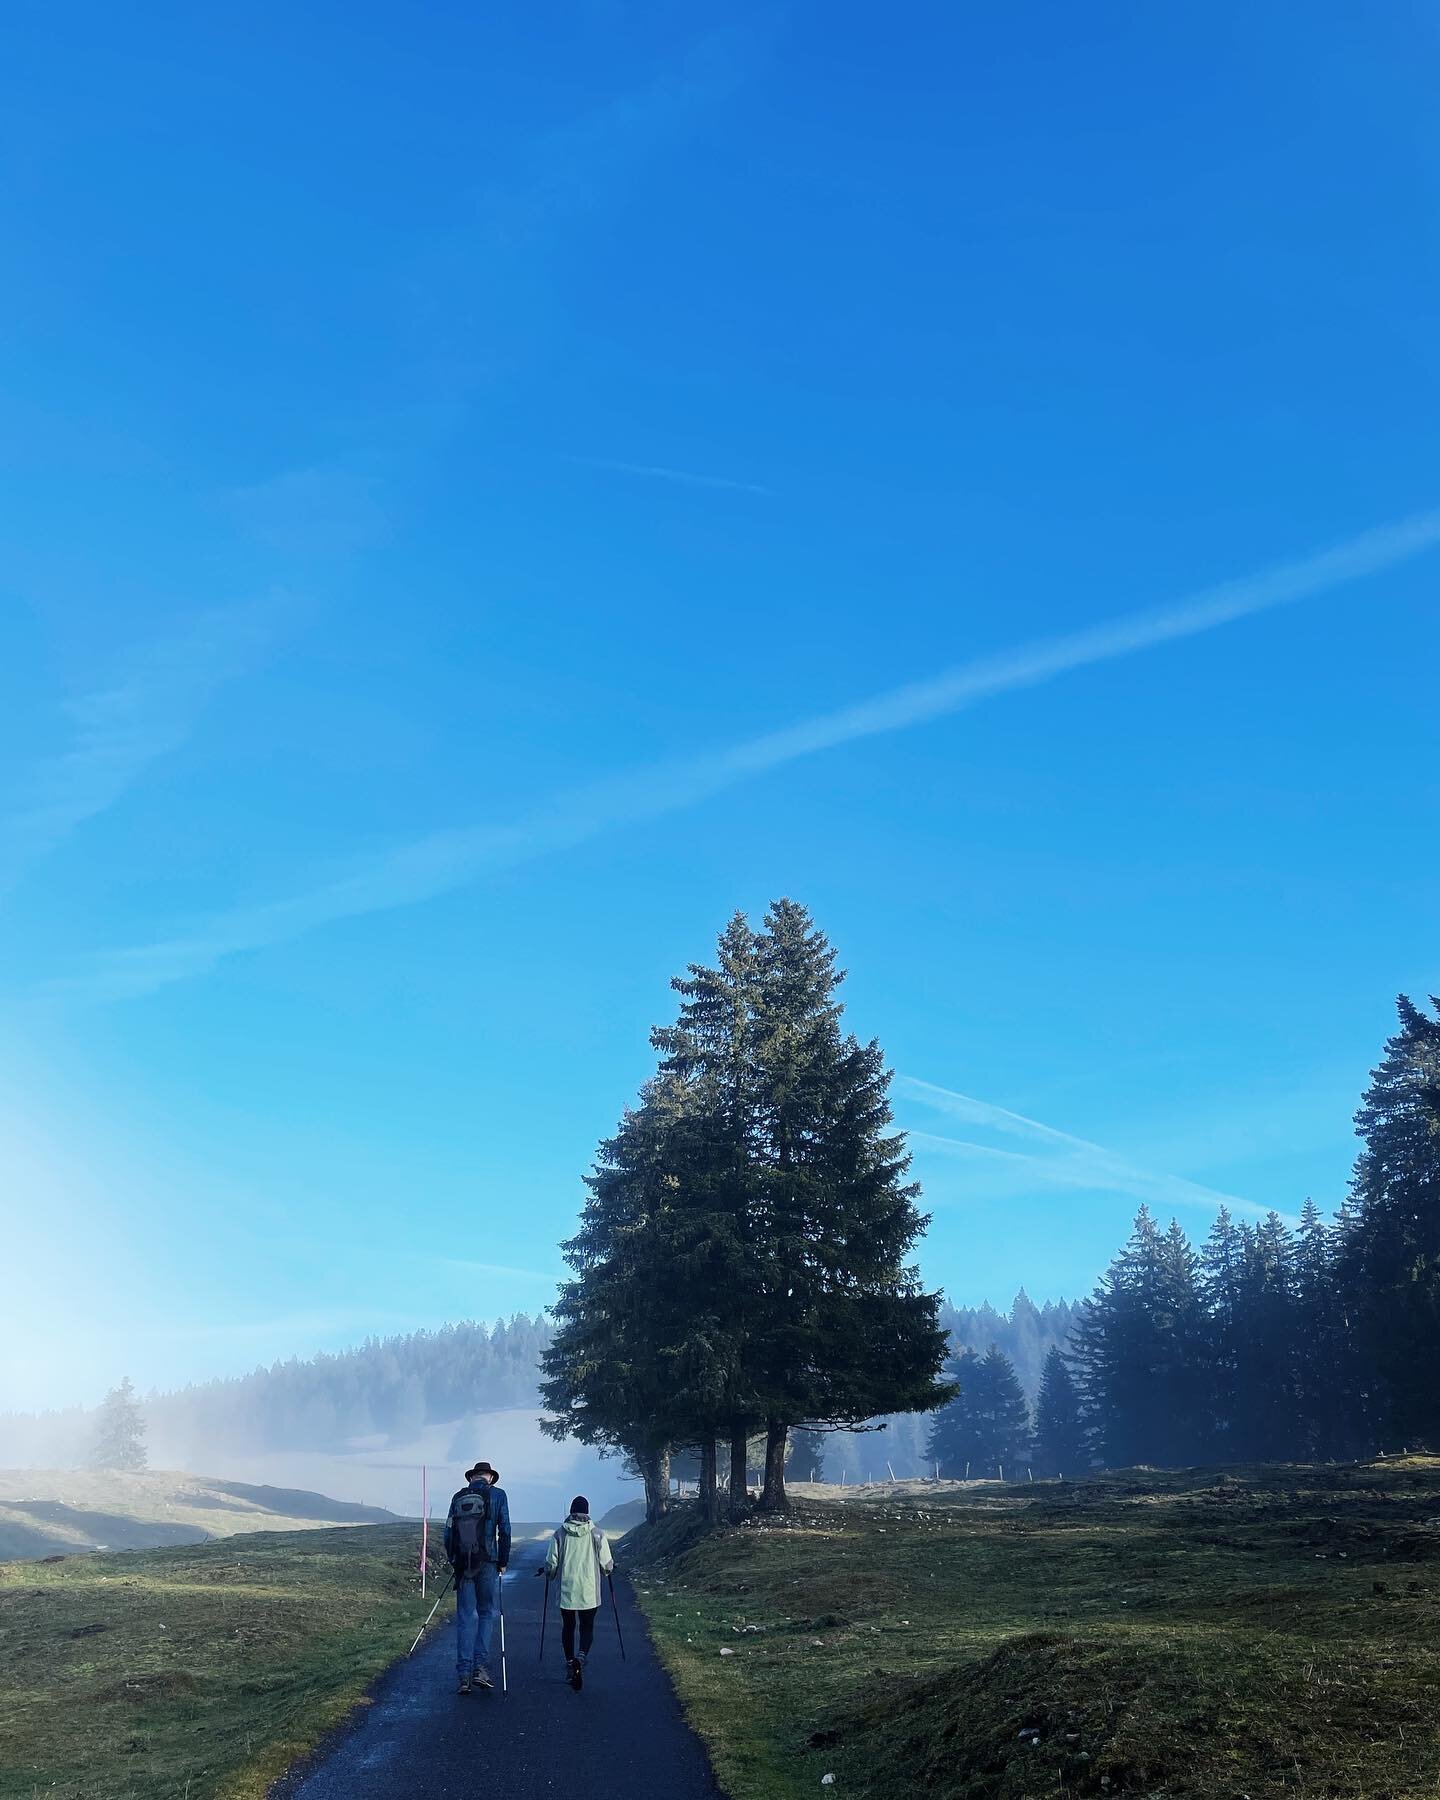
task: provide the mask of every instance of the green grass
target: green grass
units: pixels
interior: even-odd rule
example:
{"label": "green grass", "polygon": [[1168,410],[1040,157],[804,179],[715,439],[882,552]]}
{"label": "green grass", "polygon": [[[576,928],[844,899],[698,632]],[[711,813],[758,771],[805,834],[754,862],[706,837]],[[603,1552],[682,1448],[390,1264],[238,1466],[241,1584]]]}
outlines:
{"label": "green grass", "polygon": [[874,1798],[925,1793],[947,1800],[1136,1795],[1264,1800],[1283,1795],[1381,1800],[1440,1797],[1440,1459],[1406,1458],[1361,1467],[1129,1473],[1077,1483],[934,1490],[891,1500],[801,1501],[789,1523],[758,1522],[706,1535],[686,1513],[630,1534],[623,1554],[690,1717],[709,1744],[721,1782],[737,1800],[812,1798],[829,1772],[836,1792]]}
{"label": "green grass", "polygon": [[274,1779],[359,1701],[371,1680],[412,1642],[424,1613],[419,1600],[416,1527],[399,1525],[257,1534],[180,1548],[0,1564],[0,1795],[6,1800],[207,1800],[259,1800]]}

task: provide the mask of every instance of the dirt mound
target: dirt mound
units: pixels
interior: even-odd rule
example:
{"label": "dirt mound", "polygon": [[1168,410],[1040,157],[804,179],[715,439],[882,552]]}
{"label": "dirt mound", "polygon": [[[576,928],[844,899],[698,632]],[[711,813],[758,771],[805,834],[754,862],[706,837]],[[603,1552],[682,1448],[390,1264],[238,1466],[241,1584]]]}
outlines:
{"label": "dirt mound", "polygon": [[923,1792],[940,1800],[1034,1800],[1042,1796],[1166,1795],[1167,1800],[1207,1800],[1244,1793],[1255,1800],[1293,1793],[1299,1767],[1326,1793],[1355,1794],[1341,1769],[1328,1770],[1326,1748],[1358,1726],[1404,1745],[1407,1735],[1427,1728],[1420,1709],[1366,1685],[1357,1693],[1349,1681],[1323,1682],[1306,1703],[1251,1687],[1258,1698],[1241,1706],[1230,1680],[1238,1671],[1210,1668],[1180,1647],[1129,1634],[1087,1640],[1035,1632],[1008,1640],[988,1657],[940,1677],[907,1684],[890,1682],[859,1711],[816,1733],[811,1742],[832,1767],[844,1766],[848,1788],[874,1797]]}

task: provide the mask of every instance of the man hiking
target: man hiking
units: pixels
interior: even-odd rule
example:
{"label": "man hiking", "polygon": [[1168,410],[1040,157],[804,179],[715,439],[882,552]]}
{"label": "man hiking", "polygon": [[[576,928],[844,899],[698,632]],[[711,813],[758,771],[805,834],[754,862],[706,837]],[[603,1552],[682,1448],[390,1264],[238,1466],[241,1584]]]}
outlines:
{"label": "man hiking", "polygon": [[508,1564],[511,1546],[511,1529],[507,1495],[498,1485],[498,1471],[482,1460],[466,1472],[467,1485],[452,1497],[444,1532],[444,1550],[453,1570],[456,1595],[457,1671],[460,1695],[469,1695],[473,1686],[488,1690],[494,1686],[487,1666],[500,1586]]}
{"label": "man hiking", "polygon": [[[562,1622],[562,1644],[569,1682],[577,1692],[583,1687],[583,1670],[593,1642],[595,1615],[601,1601],[601,1578],[614,1570],[613,1554],[605,1534],[590,1522],[588,1499],[578,1495],[572,1500],[569,1515],[553,1536],[543,1569],[546,1577],[557,1580]],[[577,1621],[579,1633],[578,1655],[576,1645]]]}

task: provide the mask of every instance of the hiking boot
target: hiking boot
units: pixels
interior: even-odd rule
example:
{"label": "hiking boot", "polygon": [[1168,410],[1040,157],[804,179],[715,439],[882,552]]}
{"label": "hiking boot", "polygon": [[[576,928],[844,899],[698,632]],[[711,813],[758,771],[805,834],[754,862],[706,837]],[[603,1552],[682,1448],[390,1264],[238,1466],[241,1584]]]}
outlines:
{"label": "hiking boot", "polygon": [[572,1686],[578,1692],[583,1688],[584,1658],[576,1658],[573,1665]]}
{"label": "hiking boot", "polygon": [[472,1690],[472,1685],[471,1678],[467,1675],[460,1675],[458,1685],[458,1693],[461,1695],[469,1695]]}
{"label": "hiking boot", "polygon": [[482,1667],[475,1670],[473,1676],[473,1681],[475,1688],[483,1690],[489,1690],[493,1688],[493,1681],[487,1669]]}

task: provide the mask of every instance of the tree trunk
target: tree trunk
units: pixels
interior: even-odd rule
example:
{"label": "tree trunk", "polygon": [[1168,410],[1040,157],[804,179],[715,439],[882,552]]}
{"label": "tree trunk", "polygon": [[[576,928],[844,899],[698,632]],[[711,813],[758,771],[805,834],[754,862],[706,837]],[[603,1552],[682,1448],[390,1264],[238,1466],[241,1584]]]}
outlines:
{"label": "tree trunk", "polygon": [[788,1427],[786,1423],[771,1417],[767,1422],[767,1436],[765,1458],[765,1478],[761,1501],[762,1510],[770,1511],[788,1510],[784,1473]]}
{"label": "tree trunk", "polygon": [[748,1507],[748,1437],[744,1422],[736,1422],[731,1425],[730,1442],[730,1516],[733,1522],[743,1517]]}
{"label": "tree trunk", "polygon": [[646,1514],[647,1522],[654,1523],[664,1515],[667,1509],[669,1481],[669,1451],[650,1453],[638,1461],[645,1490]]}
{"label": "tree trunk", "polygon": [[717,1523],[719,1515],[717,1484],[717,1466],[716,1441],[713,1435],[707,1434],[700,1447],[700,1467],[699,1496],[702,1515],[708,1525]]}

